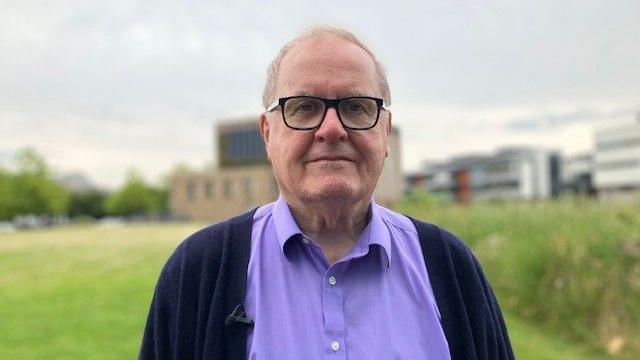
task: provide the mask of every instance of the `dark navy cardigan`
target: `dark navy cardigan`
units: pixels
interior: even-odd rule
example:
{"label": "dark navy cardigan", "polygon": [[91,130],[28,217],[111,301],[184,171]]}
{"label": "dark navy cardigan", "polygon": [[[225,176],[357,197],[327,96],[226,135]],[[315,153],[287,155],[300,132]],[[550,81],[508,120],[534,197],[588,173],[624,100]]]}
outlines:
{"label": "dark navy cardigan", "polygon": [[[140,352],[139,359],[245,359],[247,326],[237,321],[225,324],[225,320],[244,299],[248,263],[250,255],[251,232],[254,210],[229,220],[205,228],[190,236],[180,244],[162,269],[151,304]],[[453,360],[490,359],[514,359],[505,324],[495,296],[476,259],[468,247],[453,234],[434,225],[412,219],[417,229],[429,277],[440,313],[443,328]]]}

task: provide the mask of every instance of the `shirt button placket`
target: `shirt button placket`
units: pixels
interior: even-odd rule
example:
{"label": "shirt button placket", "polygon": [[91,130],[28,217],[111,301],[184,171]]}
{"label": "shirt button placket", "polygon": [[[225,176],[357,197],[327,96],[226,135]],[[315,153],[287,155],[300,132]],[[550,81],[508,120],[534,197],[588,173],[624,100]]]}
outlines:
{"label": "shirt button placket", "polygon": [[325,274],[323,289],[323,308],[325,323],[325,336],[327,347],[325,359],[346,359],[345,345],[344,341],[345,337],[345,326],[344,313],[342,303],[342,285],[337,277],[336,269],[339,269],[339,265],[336,264],[328,269]]}

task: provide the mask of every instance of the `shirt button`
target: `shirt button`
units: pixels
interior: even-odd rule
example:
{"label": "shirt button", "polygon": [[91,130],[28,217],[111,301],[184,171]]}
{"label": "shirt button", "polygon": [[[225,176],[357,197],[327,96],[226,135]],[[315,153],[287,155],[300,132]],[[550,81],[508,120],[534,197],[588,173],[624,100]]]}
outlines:
{"label": "shirt button", "polygon": [[336,283],[336,278],[334,276],[330,276],[328,279],[328,282],[330,286],[334,286]]}
{"label": "shirt button", "polygon": [[303,243],[308,245],[310,241],[305,237],[303,237]]}
{"label": "shirt button", "polygon": [[340,345],[338,341],[333,341],[330,346],[333,351],[338,351],[340,349]]}

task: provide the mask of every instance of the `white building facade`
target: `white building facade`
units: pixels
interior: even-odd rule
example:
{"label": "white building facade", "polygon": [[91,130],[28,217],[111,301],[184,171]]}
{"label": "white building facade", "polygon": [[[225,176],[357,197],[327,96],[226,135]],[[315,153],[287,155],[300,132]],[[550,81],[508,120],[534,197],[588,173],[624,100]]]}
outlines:
{"label": "white building facade", "polygon": [[597,129],[595,133],[594,176],[594,185],[599,195],[604,198],[619,197],[635,197],[640,189],[640,115],[636,122]]}
{"label": "white building facade", "polygon": [[546,150],[527,148],[508,148],[489,156],[482,156],[474,155],[455,158],[447,162],[428,166],[425,173],[427,190],[444,198],[461,202],[491,200],[523,200],[546,199],[557,196],[560,189],[559,157],[555,152]]}

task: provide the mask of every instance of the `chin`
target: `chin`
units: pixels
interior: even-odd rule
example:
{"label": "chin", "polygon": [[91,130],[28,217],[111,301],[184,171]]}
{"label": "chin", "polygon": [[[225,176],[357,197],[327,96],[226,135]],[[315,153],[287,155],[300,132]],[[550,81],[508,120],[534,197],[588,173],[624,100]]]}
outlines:
{"label": "chin", "polygon": [[339,182],[333,182],[314,185],[308,187],[305,192],[308,196],[309,200],[326,202],[352,200],[358,200],[361,196],[359,187],[340,180]]}

